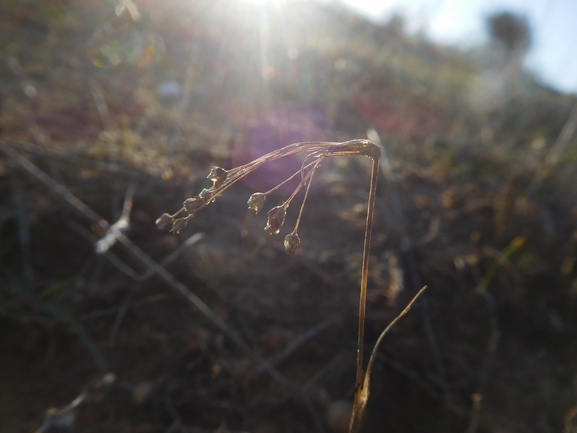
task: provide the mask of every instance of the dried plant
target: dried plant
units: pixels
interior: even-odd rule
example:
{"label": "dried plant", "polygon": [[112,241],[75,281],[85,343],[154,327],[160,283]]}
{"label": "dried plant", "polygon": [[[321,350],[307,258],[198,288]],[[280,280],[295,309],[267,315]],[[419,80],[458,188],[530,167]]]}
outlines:
{"label": "dried plant", "polygon": [[291,155],[302,153],[306,155],[299,170],[278,185],[266,192],[256,192],[248,198],[248,208],[257,213],[263,209],[267,196],[294,178],[300,175],[300,182],[290,196],[280,205],[272,207],[267,214],[267,223],[264,230],[271,235],[279,233],[284,224],[288,208],[295,197],[302,188],[306,187],[303,199],[295,225],[292,231],[284,237],[284,245],[287,252],[291,255],[295,253],[300,244],[298,229],[300,221],[314,175],[325,158],[339,156],[368,156],[372,161],[371,176],[366,218],[360,289],[358,339],[357,360],[356,389],[349,431],[358,432],[369,393],[369,383],[370,375],[379,343],[393,324],[409,310],[411,306],[424,289],[422,289],[405,309],[383,332],[374,349],[365,374],[363,367],[364,332],[369,255],[375,199],[381,149],[377,144],[365,139],[357,139],[343,142],[303,142],[295,143],[269,153],[247,164],[228,170],[214,166],[207,177],[213,181],[212,187],[203,189],[198,195],[185,200],[181,209],[172,215],[165,213],[157,219],[156,224],[159,229],[178,234],[197,212],[212,202],[237,181],[269,162]]}

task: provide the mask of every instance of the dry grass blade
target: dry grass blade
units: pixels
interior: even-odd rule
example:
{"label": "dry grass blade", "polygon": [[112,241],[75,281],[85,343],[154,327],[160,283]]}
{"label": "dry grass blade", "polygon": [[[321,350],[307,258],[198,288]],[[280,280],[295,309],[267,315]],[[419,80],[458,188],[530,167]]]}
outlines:
{"label": "dry grass blade", "polygon": [[42,182],[51,189],[61,195],[66,201],[80,212],[86,217],[97,224],[104,231],[110,227],[109,223],[91,209],[84,203],[77,198],[66,188],[57,182],[41,170],[35,165],[16,151],[3,141],[0,140],[0,149],[9,157],[19,164],[23,168]]}
{"label": "dry grass blade", "polygon": [[370,380],[372,371],[377,355],[379,347],[385,336],[389,331],[404,315],[408,313],[418,298],[427,288],[425,285],[412,299],[402,312],[394,318],[391,322],[380,335],[373,349],[366,369],[361,387],[358,387],[355,394],[355,398],[349,431],[351,433],[356,433],[359,431],[363,415],[370,393]]}
{"label": "dry grass blade", "polygon": [[86,401],[90,398],[91,394],[100,388],[106,387],[111,385],[116,381],[116,377],[111,373],[106,373],[101,378],[90,384],[73,400],[68,404],[60,409],[54,408],[49,409],[46,413],[42,425],[34,433],[43,433],[48,431],[52,431],[56,429],[60,429],[64,426],[69,426],[73,423],[74,417],[74,411]]}
{"label": "dry grass blade", "polygon": [[132,207],[134,195],[136,190],[136,186],[135,182],[132,182],[125,195],[125,199],[122,213],[120,218],[115,223],[110,226],[102,238],[97,241],[95,245],[96,254],[101,254],[107,252],[117,241],[121,234],[127,231],[130,226],[130,214]]}

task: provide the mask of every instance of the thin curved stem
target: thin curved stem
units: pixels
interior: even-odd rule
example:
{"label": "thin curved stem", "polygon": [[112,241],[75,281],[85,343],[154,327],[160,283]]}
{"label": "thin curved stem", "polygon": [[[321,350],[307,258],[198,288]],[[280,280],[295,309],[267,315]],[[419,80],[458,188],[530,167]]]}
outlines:
{"label": "thin curved stem", "polygon": [[[298,193],[307,182],[309,182],[309,186],[313,175],[318,166],[318,165],[322,159],[323,158],[319,156],[320,160],[315,161],[315,165],[311,170],[311,171],[307,173],[293,192],[282,205],[285,209],[286,210],[289,206],[291,202]],[[307,189],[308,191],[308,186]]]}
{"label": "thin curved stem", "polygon": [[264,195],[268,195],[277,190],[295,177],[300,174],[302,175],[303,171],[316,163],[316,161],[314,161],[306,165],[300,167],[302,168],[300,169],[288,178],[284,180],[284,181],[277,185],[273,188],[263,193]]}
{"label": "thin curved stem", "polygon": [[371,178],[367,208],[367,216],[365,230],[361,276],[359,307],[359,317],[358,334],[357,357],[356,387],[352,413],[349,428],[349,433],[356,433],[359,429],[364,408],[363,389],[364,378],[363,369],[364,336],[365,324],[367,290],[370,247],[371,236],[376,193],[376,186],[379,170],[379,158],[375,155],[371,155],[372,163]]}
{"label": "thin curved stem", "polygon": [[293,234],[297,232],[300,221],[304,208],[308,195],[314,174],[318,167],[319,167],[320,163],[324,157],[325,156],[319,156],[317,160],[314,162],[315,164],[310,173],[310,178],[308,181],[307,187],[305,193],[297,219],[293,230]]}

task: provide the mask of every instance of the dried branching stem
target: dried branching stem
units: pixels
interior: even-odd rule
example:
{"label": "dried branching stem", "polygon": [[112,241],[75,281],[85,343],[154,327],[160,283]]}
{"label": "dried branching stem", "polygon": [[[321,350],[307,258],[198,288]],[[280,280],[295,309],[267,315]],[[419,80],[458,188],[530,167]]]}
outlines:
{"label": "dried branching stem", "polygon": [[[273,207],[267,214],[268,220],[265,229],[269,234],[278,234],[283,225],[289,205],[299,191],[306,185],[306,190],[293,231],[285,237],[284,245],[289,254],[294,254],[300,243],[297,231],[313,177],[324,158],[336,156],[366,156],[372,159],[371,176],[366,218],[360,289],[358,339],[356,386],[355,399],[350,427],[350,431],[357,431],[368,396],[368,380],[374,357],[374,352],[369,362],[369,366],[366,375],[363,369],[364,331],[366,308],[369,256],[375,200],[381,150],[379,146],[368,140],[357,139],[340,143],[324,142],[305,142],[292,144],[269,153],[247,164],[227,171],[219,167],[214,167],[208,177],[214,182],[211,188],[202,190],[199,195],[185,200],[182,208],[173,215],[163,214],[157,221],[157,226],[161,229],[169,229],[174,233],[180,232],[196,212],[212,202],[227,189],[243,177],[267,163],[289,155],[300,153],[307,153],[300,170],[278,185],[265,193],[256,192],[248,199],[248,207],[258,213],[263,207],[266,196],[301,173],[301,181],[290,196],[279,206]],[[385,331],[383,336],[392,324],[408,311],[414,300]]]}

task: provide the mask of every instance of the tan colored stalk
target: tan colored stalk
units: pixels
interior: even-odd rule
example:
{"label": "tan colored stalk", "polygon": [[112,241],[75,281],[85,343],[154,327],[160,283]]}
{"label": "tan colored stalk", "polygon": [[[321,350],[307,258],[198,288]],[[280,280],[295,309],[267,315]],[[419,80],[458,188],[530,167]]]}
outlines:
{"label": "tan colored stalk", "polygon": [[360,406],[363,383],[363,365],[364,335],[366,308],[366,296],[368,280],[368,271],[370,246],[376,191],[376,186],[379,170],[379,157],[372,157],[372,163],[371,178],[367,208],[362,264],[359,303],[358,345],[357,346],[357,367],[355,395],[350,425],[350,431],[356,431],[360,423],[364,407]]}

